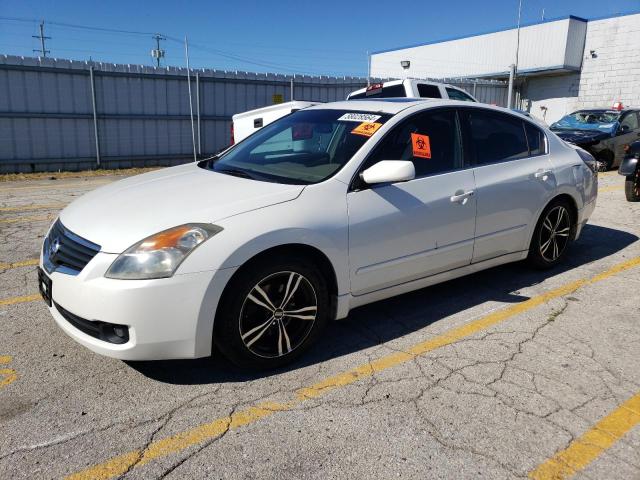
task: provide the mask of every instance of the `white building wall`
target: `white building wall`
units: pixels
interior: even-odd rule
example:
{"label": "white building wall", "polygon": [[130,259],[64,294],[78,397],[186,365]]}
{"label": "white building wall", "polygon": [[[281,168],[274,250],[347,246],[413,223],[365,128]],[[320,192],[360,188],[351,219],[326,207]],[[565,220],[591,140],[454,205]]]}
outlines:
{"label": "white building wall", "polygon": [[[589,21],[587,27],[581,74],[527,78],[522,97],[530,100],[530,111],[535,117],[543,118],[546,109],[545,120],[550,124],[564,115],[581,108],[609,108],[618,100],[626,106],[640,106],[640,14]],[[592,50],[596,56],[590,55]]]}
{"label": "white building wall", "polygon": [[[515,63],[517,36],[517,29],[508,30],[385,52],[375,53],[371,56],[371,73],[373,77],[388,78],[403,78],[407,75],[414,78],[436,78],[495,75],[508,72],[511,64]],[[520,32],[519,71],[550,69],[580,70],[586,21],[574,17],[523,27]],[[403,70],[400,64],[401,60],[409,60],[412,64],[408,71]]]}
{"label": "white building wall", "polygon": [[[592,21],[588,23],[585,47],[585,57],[581,74],[578,99],[573,103],[573,108],[611,106],[614,101],[620,101],[627,106],[640,106],[640,13],[621,17]],[[595,51],[596,58],[591,58],[590,50]]]}

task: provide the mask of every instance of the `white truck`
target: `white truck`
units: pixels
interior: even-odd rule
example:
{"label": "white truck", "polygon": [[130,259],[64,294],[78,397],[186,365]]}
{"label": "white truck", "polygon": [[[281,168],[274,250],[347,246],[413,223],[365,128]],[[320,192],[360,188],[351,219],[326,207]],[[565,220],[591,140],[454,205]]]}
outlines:
{"label": "white truck", "polygon": [[[413,79],[405,79],[373,84],[368,87],[354,91],[347,96],[347,100],[377,98],[403,97],[424,98],[434,98],[478,102],[474,97],[458,87],[446,84]],[[278,119],[295,111],[320,103],[321,102],[295,101],[285,102],[240,113],[232,116],[231,144],[239,142],[264,126]]]}
{"label": "white truck", "polygon": [[347,98],[349,100],[357,99],[407,97],[418,98],[430,98],[447,99],[463,101],[478,102],[474,97],[459,87],[447,84],[414,79],[405,79],[373,84],[367,87],[355,91],[349,94]]}
{"label": "white truck", "polygon": [[285,103],[277,104],[248,111],[233,115],[232,119],[231,144],[239,142],[264,126],[284,116],[296,111],[316,104],[321,102],[295,101],[291,101]]}

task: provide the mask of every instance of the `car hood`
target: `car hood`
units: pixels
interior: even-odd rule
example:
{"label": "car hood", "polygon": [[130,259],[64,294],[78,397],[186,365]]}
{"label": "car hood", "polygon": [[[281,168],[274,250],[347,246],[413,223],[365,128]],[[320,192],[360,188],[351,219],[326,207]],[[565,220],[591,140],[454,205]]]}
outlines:
{"label": "car hood", "polygon": [[610,137],[611,136],[608,132],[604,132],[589,130],[574,130],[556,129],[552,129],[553,132],[562,139],[566,141],[577,145],[584,144],[590,144]]}
{"label": "car hood", "polygon": [[101,252],[119,253],[148,236],[169,228],[187,223],[213,223],[221,219],[295,199],[300,195],[305,186],[262,182],[213,172],[199,167],[195,163],[156,171],[121,180],[95,190],[74,201],[61,212],[60,220],[69,230],[86,239],[101,246]]}

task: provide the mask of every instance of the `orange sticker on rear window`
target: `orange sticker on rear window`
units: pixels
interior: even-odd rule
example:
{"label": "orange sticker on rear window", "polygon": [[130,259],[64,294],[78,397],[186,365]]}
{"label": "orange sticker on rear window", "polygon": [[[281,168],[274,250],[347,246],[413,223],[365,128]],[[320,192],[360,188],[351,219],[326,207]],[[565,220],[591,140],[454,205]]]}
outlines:
{"label": "orange sticker on rear window", "polygon": [[425,158],[430,159],[431,157],[430,139],[428,135],[417,134],[415,133],[411,133],[412,143],[413,157]]}
{"label": "orange sticker on rear window", "polygon": [[373,135],[381,126],[382,128],[382,123],[368,122],[364,122],[360,124],[350,132],[353,134],[357,134],[369,137]]}

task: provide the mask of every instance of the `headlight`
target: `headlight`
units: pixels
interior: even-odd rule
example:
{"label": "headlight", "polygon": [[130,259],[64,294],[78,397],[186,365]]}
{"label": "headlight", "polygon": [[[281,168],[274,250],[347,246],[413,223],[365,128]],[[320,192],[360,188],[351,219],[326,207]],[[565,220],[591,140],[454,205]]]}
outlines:
{"label": "headlight", "polygon": [[211,237],[222,231],[222,227],[209,224],[186,224],[160,232],[145,239],[129,248],[116,259],[110,267],[105,276],[114,279],[152,279],[171,277],[178,267],[195,248]]}

